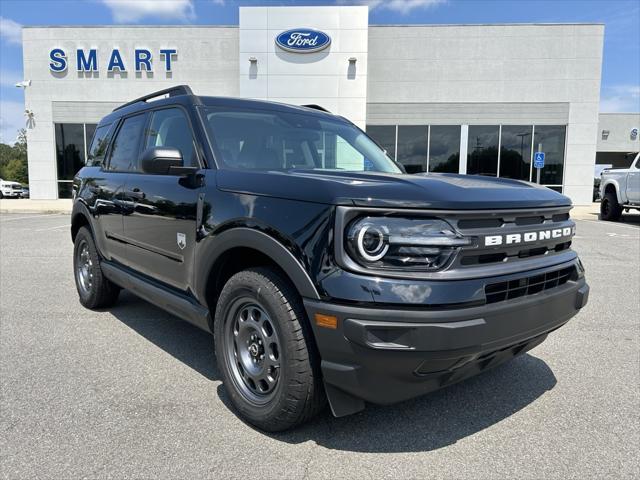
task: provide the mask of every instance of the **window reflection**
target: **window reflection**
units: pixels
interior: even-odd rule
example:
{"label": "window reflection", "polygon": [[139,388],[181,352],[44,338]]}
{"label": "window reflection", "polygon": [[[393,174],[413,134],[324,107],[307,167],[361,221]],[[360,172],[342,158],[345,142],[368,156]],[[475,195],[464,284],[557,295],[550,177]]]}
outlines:
{"label": "window reflection", "polygon": [[[502,177],[536,182],[536,170],[531,168],[532,156],[532,135],[534,135],[533,151],[540,149],[546,153],[545,166],[541,173],[540,183],[544,185],[562,185],[563,175],[566,125],[551,125],[535,126],[535,134],[533,125],[505,125],[499,126],[469,125],[467,152],[467,173]],[[459,173],[459,164],[461,125],[402,125],[397,127],[397,146],[396,144],[396,125],[369,125],[366,132],[386,150],[392,159],[397,150],[397,160],[404,164],[408,173],[423,172],[425,167],[425,149],[429,149],[427,162],[429,172],[438,172]],[[498,149],[500,153],[498,162]]]}
{"label": "window reflection", "polygon": [[452,173],[459,173],[460,141],[461,126],[457,125],[432,125],[430,129],[429,154],[429,172]]}
{"label": "window reflection", "polygon": [[[541,172],[540,183],[550,185],[561,185],[563,180],[563,172],[565,141],[566,126],[542,126],[536,125],[534,133],[534,147],[535,151],[541,151],[545,153],[545,165]],[[533,181],[536,181],[536,173],[534,168]]]}
{"label": "window reflection", "polygon": [[499,126],[479,126],[473,125],[469,126],[468,141],[467,168],[467,174],[473,174],[491,176],[497,176],[498,153],[499,131]]}
{"label": "window reflection", "polygon": [[396,129],[396,125],[366,125],[366,133],[379,144],[382,148],[386,150],[388,156],[395,160]]}
{"label": "window reflection", "polygon": [[531,124],[527,126],[503,125],[501,135],[500,170],[500,177],[530,181],[532,128]]}
{"label": "window reflection", "polygon": [[407,125],[399,125],[398,131],[397,161],[403,164],[407,173],[418,173],[427,171],[427,151],[428,129],[426,125],[413,126]]}
{"label": "window reflection", "polygon": [[55,124],[55,129],[56,151],[58,180],[72,180],[76,172],[84,165],[85,161],[84,124]]}

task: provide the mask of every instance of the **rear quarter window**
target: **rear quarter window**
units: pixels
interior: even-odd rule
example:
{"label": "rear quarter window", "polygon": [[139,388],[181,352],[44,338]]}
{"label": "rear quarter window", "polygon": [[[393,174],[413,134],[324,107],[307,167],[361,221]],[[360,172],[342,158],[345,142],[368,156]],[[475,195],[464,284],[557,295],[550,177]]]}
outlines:
{"label": "rear quarter window", "polygon": [[88,153],[87,165],[92,166],[97,166],[103,163],[106,152],[111,136],[111,130],[112,124],[104,124],[106,125],[101,125],[96,129],[92,138]]}

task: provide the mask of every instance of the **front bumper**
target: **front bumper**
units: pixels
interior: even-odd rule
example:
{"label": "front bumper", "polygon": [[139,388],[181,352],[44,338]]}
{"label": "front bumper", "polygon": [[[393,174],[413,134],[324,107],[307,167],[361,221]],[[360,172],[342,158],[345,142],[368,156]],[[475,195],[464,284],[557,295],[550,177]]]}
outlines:
{"label": "front bumper", "polygon": [[20,198],[21,196],[21,191],[8,190],[6,191],[2,191],[2,195],[6,198]]}
{"label": "front bumper", "polygon": [[[589,290],[584,277],[572,279],[563,285],[535,294],[491,304],[465,308],[438,309],[422,308],[389,309],[382,306],[364,307],[309,300],[305,300],[305,306],[314,331],[316,341],[322,361],[321,365],[327,392],[334,414],[338,416],[349,414],[364,408],[364,401],[380,404],[389,404],[421,395],[472,376],[527,351],[542,342],[548,333],[562,326],[587,303]],[[333,329],[317,326],[314,319],[316,313],[338,317],[338,327]]]}

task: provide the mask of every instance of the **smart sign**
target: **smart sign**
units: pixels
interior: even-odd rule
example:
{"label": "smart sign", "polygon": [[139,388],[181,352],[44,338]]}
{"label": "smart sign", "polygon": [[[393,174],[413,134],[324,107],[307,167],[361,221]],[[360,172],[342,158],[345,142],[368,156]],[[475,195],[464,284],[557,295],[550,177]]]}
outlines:
{"label": "smart sign", "polygon": [[[85,49],[77,49],[68,55],[63,48],[52,48],[49,54],[49,67],[52,72],[57,73],[65,72],[68,68],[70,63],[75,66],[77,72],[99,72],[101,58],[107,59],[104,64],[108,72],[124,72],[128,71],[127,65],[133,65],[136,72],[149,71],[154,71],[154,56],[151,50],[144,48],[137,48],[128,54],[123,55],[119,49],[115,48],[101,57],[97,48]],[[165,72],[172,72],[172,61],[177,58],[177,48],[163,48],[157,52]]]}

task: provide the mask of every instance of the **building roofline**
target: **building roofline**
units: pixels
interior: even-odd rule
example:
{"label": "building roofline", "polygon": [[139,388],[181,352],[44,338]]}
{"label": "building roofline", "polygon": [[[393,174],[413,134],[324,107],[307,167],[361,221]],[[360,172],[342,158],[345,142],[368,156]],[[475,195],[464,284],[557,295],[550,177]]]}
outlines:
{"label": "building roofline", "polygon": [[589,26],[606,25],[602,22],[549,22],[547,23],[535,22],[529,23],[476,23],[478,24],[471,23],[449,24],[369,24],[369,27],[455,27],[466,26],[470,27],[481,26]]}
{"label": "building roofline", "polygon": [[[494,27],[511,26],[605,26],[605,23],[599,22],[572,22],[544,23],[535,22],[531,23],[481,23],[475,24],[471,23],[449,24],[369,24],[368,27],[483,27],[490,26]],[[41,28],[143,28],[183,28],[187,29],[198,28],[239,28],[239,24],[223,24],[189,25],[134,25],[114,24],[112,25],[23,25],[22,29]]]}
{"label": "building roofline", "polygon": [[213,28],[238,28],[239,25],[226,24],[196,25],[128,25],[118,24],[116,25],[23,25],[22,29],[45,28],[84,28],[88,29],[95,28]]}

